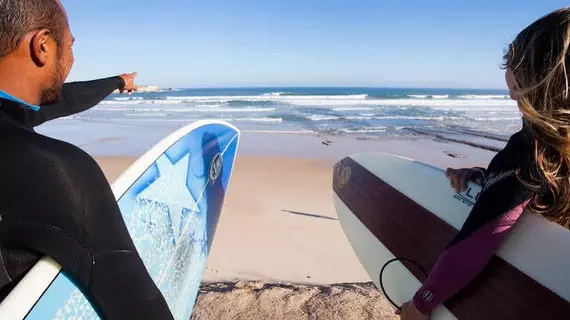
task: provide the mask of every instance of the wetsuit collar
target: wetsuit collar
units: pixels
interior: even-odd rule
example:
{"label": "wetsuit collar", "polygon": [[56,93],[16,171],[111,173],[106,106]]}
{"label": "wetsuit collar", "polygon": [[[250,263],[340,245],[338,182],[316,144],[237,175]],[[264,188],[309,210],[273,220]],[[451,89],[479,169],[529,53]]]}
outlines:
{"label": "wetsuit collar", "polygon": [[24,105],[32,110],[37,112],[38,110],[39,112],[40,108],[41,107],[27,103],[11,95],[0,90],[0,98],[2,98]]}

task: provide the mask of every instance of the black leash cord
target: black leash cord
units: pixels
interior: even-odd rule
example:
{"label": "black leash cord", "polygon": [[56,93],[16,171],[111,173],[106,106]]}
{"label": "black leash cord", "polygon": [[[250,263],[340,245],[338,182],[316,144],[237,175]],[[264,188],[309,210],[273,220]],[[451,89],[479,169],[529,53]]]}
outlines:
{"label": "black leash cord", "polygon": [[387,294],[383,285],[383,274],[386,267],[391,263],[398,261],[406,261],[411,263],[420,269],[426,278],[427,278],[427,274],[425,270],[415,261],[410,259],[404,258],[395,258],[386,262],[383,266],[380,273],[379,277],[379,281],[381,289],[381,290],[384,295],[391,304],[400,311],[401,311],[401,307],[399,306],[392,300],[390,298]]}

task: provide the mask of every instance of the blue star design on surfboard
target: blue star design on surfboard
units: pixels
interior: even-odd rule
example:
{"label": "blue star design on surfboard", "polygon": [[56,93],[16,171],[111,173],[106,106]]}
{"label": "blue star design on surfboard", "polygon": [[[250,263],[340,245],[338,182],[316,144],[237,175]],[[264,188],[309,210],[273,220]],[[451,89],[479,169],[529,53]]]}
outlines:
{"label": "blue star design on surfboard", "polygon": [[186,182],[189,164],[189,154],[187,154],[176,163],[172,163],[167,156],[162,155],[156,162],[160,176],[157,179],[138,195],[138,199],[160,203],[168,208],[172,230],[176,243],[182,232],[182,218],[184,211],[197,213],[199,211],[196,200],[192,195],[186,186]]}

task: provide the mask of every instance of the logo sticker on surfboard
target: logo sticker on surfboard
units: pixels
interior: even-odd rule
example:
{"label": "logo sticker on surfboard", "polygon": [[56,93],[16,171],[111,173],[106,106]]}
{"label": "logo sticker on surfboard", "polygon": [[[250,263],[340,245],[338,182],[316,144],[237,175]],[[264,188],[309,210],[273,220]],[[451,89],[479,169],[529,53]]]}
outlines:
{"label": "logo sticker on surfboard", "polygon": [[222,156],[220,153],[213,157],[210,167],[209,172],[209,178],[212,185],[215,183],[219,176],[221,172],[223,163]]}
{"label": "logo sticker on surfboard", "polygon": [[344,168],[343,168],[339,176],[338,181],[338,187],[341,189],[345,187],[348,183],[351,177],[352,171],[350,167],[348,166]]}
{"label": "logo sticker on surfboard", "polygon": [[464,192],[460,193],[455,193],[454,198],[462,202],[468,206],[469,207],[473,207],[478,199],[480,195],[481,191],[479,190],[473,190],[476,189],[470,186]]}

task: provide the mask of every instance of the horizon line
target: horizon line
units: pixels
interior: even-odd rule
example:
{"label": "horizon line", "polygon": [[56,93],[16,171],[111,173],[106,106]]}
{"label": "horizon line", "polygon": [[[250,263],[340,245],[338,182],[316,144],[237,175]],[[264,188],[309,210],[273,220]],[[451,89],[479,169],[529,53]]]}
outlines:
{"label": "horizon line", "polygon": [[414,90],[412,89],[421,90],[485,90],[504,91],[508,91],[508,88],[474,87],[433,87],[425,86],[427,87],[411,86],[353,86],[333,85],[321,86],[307,85],[309,86],[295,85],[269,86],[253,85],[249,86],[239,85],[231,86],[233,85],[223,86],[166,86],[143,84],[145,85],[137,85],[140,87],[151,86],[155,86],[161,89],[188,89],[192,90],[197,89],[288,89],[286,88],[295,89],[343,89],[341,88],[350,89],[407,89]]}

